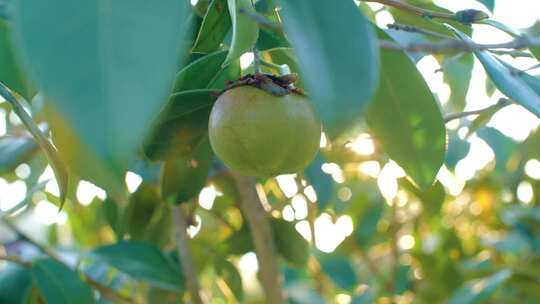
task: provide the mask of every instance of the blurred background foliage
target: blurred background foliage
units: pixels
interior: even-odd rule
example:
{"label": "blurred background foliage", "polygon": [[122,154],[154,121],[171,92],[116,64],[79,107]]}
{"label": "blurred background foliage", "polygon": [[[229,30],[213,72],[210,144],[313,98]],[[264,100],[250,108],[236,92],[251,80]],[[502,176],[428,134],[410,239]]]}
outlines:
{"label": "blurred background foliage", "polygon": [[[414,66],[391,51],[381,51],[381,71],[389,71],[399,98],[406,106],[404,115],[427,115],[434,118],[423,138],[430,149],[419,151],[402,150],[412,138],[404,137],[409,127],[387,117],[388,105],[368,110],[369,116],[338,136],[322,136],[320,154],[305,172],[258,180],[257,189],[270,218],[284,285],[291,303],[536,303],[540,302],[540,208],[538,203],[540,180],[540,140],[539,119],[517,105],[496,107],[480,115],[461,118],[446,122],[446,135],[437,129],[442,121],[441,112],[446,114],[495,105],[504,96],[470,53],[456,52],[436,54],[408,53],[423,77],[417,77],[419,85],[409,87],[398,84],[416,77]],[[225,87],[225,82],[253,71],[253,53],[247,53],[222,68],[232,37],[226,1],[193,1],[189,11],[194,30],[185,36],[192,49],[176,78],[171,101],[161,113],[136,160],[131,162],[123,184],[108,188],[108,167],[99,168],[53,109],[47,109],[46,97],[34,89],[18,65],[7,66],[14,61],[5,19],[0,19],[0,79],[30,102],[23,104],[43,131],[50,131],[63,159],[72,168],[65,207],[58,212],[60,190],[47,160],[6,101],[0,103],[0,254],[19,257],[18,263],[0,261],[0,303],[95,303],[110,303],[128,301],[104,296],[113,291],[138,303],[183,303],[188,297],[175,247],[171,207],[166,198],[185,201],[195,269],[199,275],[203,298],[210,303],[265,303],[257,275],[258,266],[249,230],[239,206],[239,194],[231,174],[213,155],[205,139],[207,117],[214,99],[207,93]],[[442,13],[475,7],[533,37],[539,36],[538,5],[525,1],[449,1],[409,0],[411,4]],[[394,22],[417,26],[443,35],[453,35],[441,23],[362,1],[358,7],[371,22],[382,28]],[[256,45],[263,59],[274,64],[287,64],[294,73],[302,68],[285,35],[261,26]],[[469,26],[453,22],[458,29],[481,42],[506,41],[512,36],[488,25]],[[500,57],[522,71],[537,64],[535,48]],[[438,40],[436,36],[397,30],[385,30],[398,43]],[[273,0],[260,0],[255,3],[256,12],[274,23],[279,21]],[[424,98],[417,87],[427,85],[432,93]],[[321,51],[322,58],[340,45],[334,45]],[[0,17],[7,16],[4,1],[0,1]],[[310,77],[301,79],[300,88],[313,82]],[[332,35],[333,29],[322,28],[322,35]],[[428,167],[410,165],[412,158]],[[276,66],[263,69],[277,74]],[[130,105],[123,105],[129,117]],[[38,259],[29,267],[24,263]],[[328,121],[340,120],[339,114]],[[332,125],[341,130],[341,122]],[[382,96],[382,103],[392,97]]]}

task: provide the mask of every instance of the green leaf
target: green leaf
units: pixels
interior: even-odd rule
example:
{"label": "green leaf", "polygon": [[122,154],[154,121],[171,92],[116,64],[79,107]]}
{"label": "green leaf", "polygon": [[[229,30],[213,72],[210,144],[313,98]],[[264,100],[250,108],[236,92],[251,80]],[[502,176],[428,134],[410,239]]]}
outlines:
{"label": "green leaf", "polygon": [[91,288],[81,280],[79,274],[70,269],[66,266],[52,259],[44,259],[34,262],[31,269],[33,277],[42,295],[47,303],[64,304],[72,303],[75,304],[86,304],[95,303]]}
{"label": "green leaf", "polygon": [[203,20],[194,45],[191,52],[209,53],[218,49],[231,27],[231,21],[229,12],[227,6],[227,0],[213,0],[210,5],[209,5]]}
{"label": "green leaf", "polygon": [[477,135],[486,142],[492,148],[495,153],[495,157],[496,165],[495,169],[499,172],[506,172],[508,162],[513,154],[519,147],[518,143],[513,140],[505,135],[495,128],[487,127],[477,131]]}
{"label": "green leaf", "polygon": [[502,31],[512,36],[513,37],[517,37],[521,35],[521,33],[520,33],[514,29],[502,23],[495,20],[489,19],[488,19],[480,22],[480,23],[489,25]]}
{"label": "green leaf", "polygon": [[478,1],[486,6],[486,8],[487,8],[492,12],[494,11],[495,5],[495,0],[478,0]]}
{"label": "green leaf", "polygon": [[242,278],[239,272],[235,266],[230,262],[226,260],[222,260],[216,265],[217,273],[225,282],[234,295],[237,300],[241,303],[244,299],[244,292],[242,284]]}
{"label": "green leaf", "polygon": [[178,92],[199,89],[206,89],[216,75],[222,70],[221,66],[227,55],[227,51],[217,51],[219,52],[212,53],[202,57],[194,61],[185,67],[177,74],[173,90],[173,94]]}
{"label": "green leaf", "polygon": [[512,276],[512,272],[508,269],[504,269],[486,278],[472,281],[467,283],[462,287],[457,290],[454,293],[448,301],[449,304],[472,304],[479,303],[487,299],[502,285]]}
{"label": "green leaf", "polygon": [[98,260],[118,269],[136,279],[144,281],[153,286],[169,290],[174,290],[178,291],[182,290],[184,285],[182,273],[178,267],[155,246],[147,242],[141,241],[121,241],[115,244],[104,246],[98,248],[92,252],[92,256]]}
{"label": "green leaf", "polygon": [[283,258],[296,267],[301,268],[306,266],[309,255],[309,247],[307,242],[296,230],[293,223],[288,222],[282,219],[272,219],[271,223],[272,231],[277,251]]}
{"label": "green leaf", "polygon": [[411,183],[407,180],[401,181],[401,186],[408,190],[418,198],[422,203],[423,209],[429,217],[434,217],[440,214],[442,206],[446,197],[446,193],[444,187],[438,180],[430,187],[424,190],[418,189]]}
{"label": "green leaf", "polygon": [[0,303],[21,304],[26,304],[28,300],[29,294],[32,287],[32,275],[29,269],[22,266],[11,264],[7,264],[0,272]]}
{"label": "green leaf", "polygon": [[257,41],[259,30],[258,24],[249,16],[246,14],[251,13],[255,13],[255,10],[252,4],[251,0],[227,0],[233,29],[231,45],[226,59],[222,66],[225,66],[237,59],[244,53],[250,51]]}
{"label": "green leaf", "polygon": [[446,166],[452,170],[456,168],[455,167],[460,160],[466,157],[470,150],[470,144],[468,141],[461,139],[458,135],[456,131],[450,131],[448,135],[447,154],[446,152],[445,162]]}
{"label": "green leaf", "polygon": [[354,235],[355,239],[359,246],[366,248],[371,244],[374,235],[377,231],[377,225],[382,217],[384,209],[384,202],[376,201],[367,207],[358,221],[358,224],[354,231]]}
{"label": "green leaf", "polygon": [[212,163],[213,155],[214,155],[207,136],[195,148],[192,152],[184,155],[177,154],[167,160],[164,165],[161,188],[162,195],[165,200],[171,203],[178,204],[187,202],[196,196],[206,184],[209,171]]}
{"label": "green leaf", "polygon": [[151,134],[148,138],[145,145],[145,153],[151,160],[165,160],[171,155],[190,153],[193,149],[207,133],[209,115],[213,104],[217,98],[212,95],[215,91],[211,90],[193,90],[176,93],[172,95],[169,102],[160,114],[158,118]]}
{"label": "green leaf", "polygon": [[330,254],[326,254],[319,252],[315,255],[320,264],[322,269],[336,285],[339,288],[347,290],[351,290],[357,286],[358,280],[353,267],[350,261],[346,257],[339,255],[335,253]]}
{"label": "green leaf", "polygon": [[64,203],[67,194],[68,180],[68,175],[67,170],[63,162],[59,156],[56,149],[45,136],[30,116],[12,93],[0,82],[0,95],[11,105],[14,112],[22,122],[27,130],[31,133],[33,137],[39,146],[44,152],[51,167],[54,173],[60,192],[59,200],[61,209]]}
{"label": "green leaf", "polygon": [[366,119],[373,134],[380,142],[383,150],[405,170],[410,178],[421,188],[426,188],[431,185],[445,158],[446,134],[443,118],[436,100],[422,76],[408,56],[403,53],[392,50],[382,50],[381,55],[381,79],[378,91],[366,114]]}
{"label": "green leaf", "polygon": [[443,65],[444,77],[451,90],[449,101],[454,111],[463,111],[466,101],[466,96],[468,91],[473,69],[474,57],[470,54],[465,54],[456,58],[445,58]]}
{"label": "green leaf", "polygon": [[298,57],[304,83],[323,122],[323,127],[330,137],[334,138],[359,121],[362,113],[376,89],[378,77],[378,55],[376,38],[370,23],[366,19],[352,1],[298,0],[281,0],[282,8],[281,12],[286,32]]}
{"label": "green leaf", "polygon": [[[505,65],[495,58],[488,51],[481,51],[477,50],[474,53],[484,67],[488,75],[500,91],[504,94],[536,115],[540,117],[540,96],[534,90],[530,88],[528,84],[511,72]],[[472,41],[469,37],[455,29],[453,29],[456,35],[461,39],[470,44]]]}
{"label": "green leaf", "polygon": [[15,50],[12,43],[9,31],[10,31],[10,26],[6,20],[0,20],[0,81],[2,82],[12,90],[16,92],[30,102],[32,98],[35,95],[36,91],[29,82],[22,68],[17,60]]}
{"label": "green leaf", "polygon": [[318,207],[323,211],[329,201],[332,197],[334,189],[334,183],[331,176],[322,171],[322,166],[324,162],[323,156],[319,152],[314,161],[305,169],[305,173],[306,177],[315,190],[317,197],[317,201]]}
{"label": "green leaf", "polygon": [[125,211],[123,220],[126,226],[125,229],[130,235],[132,239],[140,240],[144,238],[153,216],[155,212],[157,212],[162,203],[158,192],[155,186],[143,182],[129,198],[128,206]]}
{"label": "green leaf", "polygon": [[[134,157],[152,121],[163,105],[168,94],[186,36],[185,21],[189,7],[186,1],[165,0],[154,3],[141,0],[100,1],[76,2],[65,0],[55,0],[45,3],[38,0],[16,0],[13,5],[14,37],[22,58],[29,68],[36,81],[43,90],[51,106],[55,108],[73,129],[75,134],[110,174],[121,181],[128,164]],[[100,185],[109,190],[117,185]]]}
{"label": "green leaf", "polygon": [[20,164],[27,161],[33,157],[39,149],[35,142],[31,137],[27,136],[2,136],[0,139],[0,173],[4,174],[9,172],[16,168]]}

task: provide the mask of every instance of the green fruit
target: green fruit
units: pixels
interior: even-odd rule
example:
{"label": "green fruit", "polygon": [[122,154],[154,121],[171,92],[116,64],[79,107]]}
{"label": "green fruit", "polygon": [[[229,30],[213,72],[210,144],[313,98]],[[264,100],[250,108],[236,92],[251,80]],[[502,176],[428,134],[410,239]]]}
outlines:
{"label": "green fruit", "polygon": [[297,172],[305,168],[314,158],[319,147],[321,131],[321,124],[311,105],[305,96],[293,93],[283,96],[275,96],[255,87],[247,86],[241,86],[227,91],[220,96],[212,108],[209,121],[209,133],[211,146],[215,152],[229,167],[247,176],[267,177]]}

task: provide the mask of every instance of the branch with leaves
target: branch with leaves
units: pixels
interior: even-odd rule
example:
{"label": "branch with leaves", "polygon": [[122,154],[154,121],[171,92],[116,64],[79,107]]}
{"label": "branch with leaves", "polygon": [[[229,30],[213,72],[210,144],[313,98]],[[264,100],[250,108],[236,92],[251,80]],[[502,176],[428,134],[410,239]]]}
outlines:
{"label": "branch with leaves", "polygon": [[[89,285],[100,292],[103,297],[116,303],[122,303],[127,304],[136,303],[132,298],[125,296],[95,280],[83,272],[79,272],[82,276],[83,280]],[[33,245],[34,246],[50,258],[70,268],[72,268],[67,264],[51,249],[38,242],[19,229],[11,220],[5,218],[1,221],[21,239]],[[31,267],[33,263],[22,260],[18,257],[8,255],[0,256],[0,260],[12,262],[25,267]]]}

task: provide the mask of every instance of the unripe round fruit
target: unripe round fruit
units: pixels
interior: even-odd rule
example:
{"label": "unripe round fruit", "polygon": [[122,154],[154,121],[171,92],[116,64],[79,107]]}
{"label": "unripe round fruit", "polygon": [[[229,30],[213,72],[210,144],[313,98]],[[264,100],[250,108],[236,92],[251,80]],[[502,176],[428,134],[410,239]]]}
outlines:
{"label": "unripe round fruit", "polygon": [[251,86],[241,86],[226,91],[218,98],[211,111],[209,122],[209,134],[211,146],[216,154],[226,165],[240,173],[250,176],[267,177],[297,172],[305,168],[314,158],[319,147],[321,132],[321,124],[306,96],[294,93],[283,96],[276,96]]}

